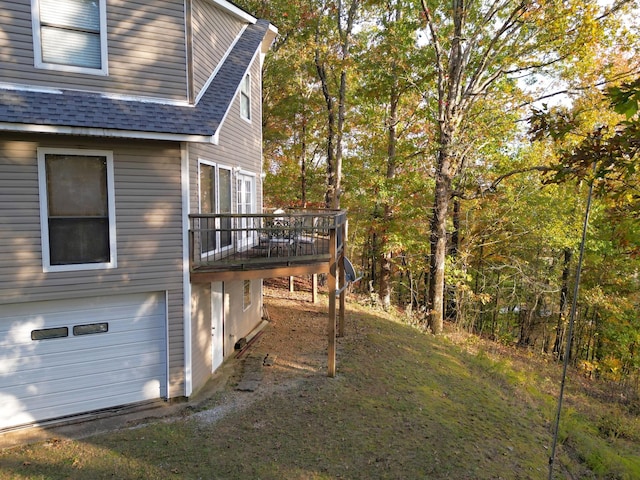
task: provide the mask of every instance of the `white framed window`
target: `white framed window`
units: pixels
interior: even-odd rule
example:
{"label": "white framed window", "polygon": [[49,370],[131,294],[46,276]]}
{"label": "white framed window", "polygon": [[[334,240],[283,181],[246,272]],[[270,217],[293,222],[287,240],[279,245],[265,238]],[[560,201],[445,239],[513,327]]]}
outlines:
{"label": "white framed window", "polygon": [[31,0],[34,54],[34,64],[36,68],[52,69],[72,72],[108,75],[106,13],[106,0]]}
{"label": "white framed window", "polygon": [[[225,167],[206,160],[199,159],[199,207],[200,213],[223,214],[232,213],[232,168]],[[229,248],[232,244],[231,218],[214,218],[208,219],[202,218],[200,225],[201,254],[205,255]]]}
{"label": "white framed window", "polygon": [[[245,172],[239,171],[236,176],[236,212],[240,214],[250,214],[255,213],[255,175]],[[239,226],[242,230],[238,230],[238,240],[240,243],[239,247],[246,247],[251,245],[254,237],[255,233],[250,230],[252,223],[250,219],[246,218],[239,218]]]}
{"label": "white framed window", "polygon": [[241,117],[246,120],[251,121],[251,77],[249,73],[247,73],[244,78],[241,84],[240,93],[240,109]]}
{"label": "white framed window", "polygon": [[113,153],[109,151],[76,149],[46,148],[38,148],[38,162],[43,270],[47,272],[116,268],[117,264],[116,259],[116,233]]}
{"label": "white framed window", "polygon": [[237,213],[246,214],[254,213],[255,205],[254,199],[255,197],[255,176],[256,175],[240,171],[237,175],[236,179],[237,209]]}
{"label": "white framed window", "polygon": [[252,283],[251,280],[244,280],[243,287],[243,311],[247,310],[251,305],[252,301],[251,286]]}

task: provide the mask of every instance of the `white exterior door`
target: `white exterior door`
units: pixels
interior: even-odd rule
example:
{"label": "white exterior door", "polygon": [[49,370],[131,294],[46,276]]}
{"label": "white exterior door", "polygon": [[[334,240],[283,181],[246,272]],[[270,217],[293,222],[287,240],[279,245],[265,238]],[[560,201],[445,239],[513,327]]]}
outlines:
{"label": "white exterior door", "polygon": [[36,302],[2,306],[0,313],[0,429],[158,398],[166,396],[167,389],[165,293],[159,293],[122,295],[105,297]]}
{"label": "white exterior door", "polygon": [[211,284],[211,310],[212,360],[212,371],[214,371],[223,363],[224,357],[224,289],[222,282],[215,282]]}
{"label": "white exterior door", "polygon": [[[209,214],[232,214],[232,195],[231,191],[232,185],[231,181],[232,175],[231,169],[203,160],[199,160],[199,205],[200,213]],[[200,229],[201,254],[206,255],[228,249],[232,244],[232,223],[230,217],[224,218],[210,218],[201,220]]]}
{"label": "white exterior door", "polygon": [[[250,214],[255,212],[254,204],[255,192],[255,176],[244,173],[238,173],[236,180],[236,211],[240,214]],[[245,230],[240,230],[238,234],[239,248],[245,248],[253,244],[253,236],[255,232],[252,228],[251,221],[245,218],[240,220],[240,228]]]}

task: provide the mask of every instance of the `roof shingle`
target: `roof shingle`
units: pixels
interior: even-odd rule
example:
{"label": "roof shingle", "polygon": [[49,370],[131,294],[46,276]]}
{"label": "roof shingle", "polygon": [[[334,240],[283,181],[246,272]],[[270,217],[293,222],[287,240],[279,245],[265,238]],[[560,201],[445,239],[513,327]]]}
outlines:
{"label": "roof shingle", "polygon": [[4,123],[113,130],[147,133],[171,134],[214,137],[251,62],[269,27],[269,22],[260,19],[254,24],[247,27],[224,62],[197,105],[193,106],[181,106],[107,97],[97,93],[63,90],[59,93],[49,92],[0,89],[0,124]]}

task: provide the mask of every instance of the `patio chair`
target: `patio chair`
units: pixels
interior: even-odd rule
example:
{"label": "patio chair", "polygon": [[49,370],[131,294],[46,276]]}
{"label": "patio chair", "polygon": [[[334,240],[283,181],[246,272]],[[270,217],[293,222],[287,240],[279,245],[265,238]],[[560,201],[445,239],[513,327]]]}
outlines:
{"label": "patio chair", "polygon": [[[283,215],[265,221],[265,228],[264,233],[260,239],[260,246],[264,245],[267,250],[267,256],[270,257],[275,249],[276,256],[284,256],[286,251],[286,257],[290,255],[294,246],[294,230],[291,226],[291,220],[287,217]],[[285,214],[285,210],[279,209],[274,211],[274,214]]]}
{"label": "patio chair", "polygon": [[305,254],[310,250],[312,255],[317,255],[317,246],[316,241],[318,237],[318,217],[313,217],[305,217],[302,221],[300,229],[296,229],[295,244],[295,248],[296,254]]}

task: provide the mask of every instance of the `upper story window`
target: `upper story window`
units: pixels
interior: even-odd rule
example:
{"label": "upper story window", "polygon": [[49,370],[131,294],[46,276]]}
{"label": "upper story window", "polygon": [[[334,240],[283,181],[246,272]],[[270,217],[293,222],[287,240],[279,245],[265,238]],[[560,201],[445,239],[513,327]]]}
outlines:
{"label": "upper story window", "polygon": [[40,196],[43,271],[63,271],[114,268],[116,263],[115,211],[112,152],[91,150],[40,148],[38,152],[38,165]]}
{"label": "upper story window", "polygon": [[34,62],[36,67],[73,72],[107,75],[106,4],[106,0],[32,0],[32,18],[34,37]]}
{"label": "upper story window", "polygon": [[240,92],[240,107],[241,117],[247,120],[251,120],[251,76],[247,73],[244,78],[241,85]]}

